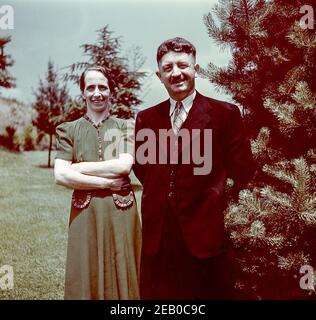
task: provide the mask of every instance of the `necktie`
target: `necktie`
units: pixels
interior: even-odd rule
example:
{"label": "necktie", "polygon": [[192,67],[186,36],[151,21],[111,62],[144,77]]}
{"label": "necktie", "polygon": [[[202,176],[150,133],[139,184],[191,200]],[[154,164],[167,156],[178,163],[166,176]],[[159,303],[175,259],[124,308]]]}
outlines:
{"label": "necktie", "polygon": [[177,135],[182,125],[185,120],[185,115],[186,113],[183,105],[182,102],[177,102],[175,107],[173,123],[173,130],[175,134],[176,135]]}

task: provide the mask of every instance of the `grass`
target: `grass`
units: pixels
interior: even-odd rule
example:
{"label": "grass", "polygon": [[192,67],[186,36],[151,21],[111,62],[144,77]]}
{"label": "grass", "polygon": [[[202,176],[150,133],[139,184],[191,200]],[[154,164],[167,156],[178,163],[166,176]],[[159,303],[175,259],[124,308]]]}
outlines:
{"label": "grass", "polygon": [[[27,152],[20,154],[0,150],[0,267],[4,265],[12,265],[14,272],[14,288],[10,290],[0,290],[0,299],[63,299],[68,223],[70,206],[71,190],[55,185],[53,177],[53,170],[43,168],[47,160],[47,153],[41,151]],[[137,201],[140,202],[140,187],[136,185],[136,193]],[[135,177],[131,179],[135,184]]]}

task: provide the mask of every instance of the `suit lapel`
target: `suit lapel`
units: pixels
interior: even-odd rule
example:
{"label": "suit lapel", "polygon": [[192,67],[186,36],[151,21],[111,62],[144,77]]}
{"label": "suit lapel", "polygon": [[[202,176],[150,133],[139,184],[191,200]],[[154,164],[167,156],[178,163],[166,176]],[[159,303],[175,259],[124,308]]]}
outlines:
{"label": "suit lapel", "polygon": [[[196,96],[193,103],[192,107],[190,110],[188,115],[181,128],[192,129],[204,129],[207,124],[211,119],[209,112],[209,104],[207,98],[203,96],[197,92]],[[170,118],[169,114],[170,108],[170,103],[169,99],[163,102],[156,107],[155,106],[155,111],[153,114],[152,123],[154,128],[161,129],[171,129],[172,127]]]}
{"label": "suit lapel", "polygon": [[[179,146],[178,153],[179,155],[190,146],[190,142],[194,141],[195,139],[206,126],[210,122],[211,118],[209,114],[209,106],[207,98],[203,97],[202,95],[197,92],[195,99],[187,117],[182,126],[181,129],[187,129],[190,133],[190,141],[186,141],[184,138],[183,145]],[[193,131],[192,129],[199,129]]]}
{"label": "suit lapel", "polygon": [[197,92],[196,96],[193,103],[192,107],[190,110],[188,115],[181,128],[185,128],[190,130],[193,129],[204,129],[211,119],[210,115],[209,114],[209,106],[207,98],[206,98]]}
{"label": "suit lapel", "polygon": [[[209,122],[211,118],[209,114],[209,106],[207,98],[206,98],[197,92],[195,99],[187,117],[182,126],[181,129],[186,129],[190,131],[190,135],[192,135],[192,129],[198,129],[203,130]],[[159,129],[164,129],[173,131],[169,114],[170,112],[170,100],[168,99],[163,102],[154,108],[151,124],[152,124],[152,128],[156,133],[159,138]],[[186,149],[187,145],[196,137],[191,136],[191,138],[190,141],[183,141],[183,145],[178,149],[178,155],[180,155],[182,151]],[[157,142],[159,144],[158,139]]]}
{"label": "suit lapel", "polygon": [[170,103],[169,99],[160,104],[156,107],[154,107],[154,111],[151,122],[153,126],[152,129],[157,129],[154,131],[161,129],[168,129],[168,130],[172,128],[170,119],[169,115],[170,107]]}

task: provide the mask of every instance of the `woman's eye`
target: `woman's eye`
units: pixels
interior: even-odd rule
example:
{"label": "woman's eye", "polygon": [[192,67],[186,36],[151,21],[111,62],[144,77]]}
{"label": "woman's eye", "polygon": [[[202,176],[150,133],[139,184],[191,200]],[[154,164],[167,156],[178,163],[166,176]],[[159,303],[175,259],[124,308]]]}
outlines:
{"label": "woman's eye", "polygon": [[102,91],[106,91],[108,88],[105,86],[99,86],[99,90]]}
{"label": "woman's eye", "polygon": [[95,86],[89,86],[85,89],[88,91],[90,91],[90,92],[95,90]]}

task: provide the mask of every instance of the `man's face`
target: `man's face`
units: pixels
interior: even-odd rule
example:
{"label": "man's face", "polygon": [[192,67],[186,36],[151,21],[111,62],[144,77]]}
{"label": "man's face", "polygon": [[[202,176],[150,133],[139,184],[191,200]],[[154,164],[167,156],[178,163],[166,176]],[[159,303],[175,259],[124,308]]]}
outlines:
{"label": "man's face", "polygon": [[91,70],[86,73],[85,78],[85,87],[82,95],[86,102],[88,110],[95,112],[103,112],[108,106],[109,99],[110,95],[110,91],[107,78],[100,72]]}
{"label": "man's face", "polygon": [[195,60],[192,54],[186,54],[188,53],[170,51],[163,56],[158,65],[159,71],[156,73],[160,80],[164,85],[169,94],[173,99],[178,100],[182,100],[191,94],[192,94],[195,88],[195,77],[197,72],[199,68],[199,65],[195,64]]}

